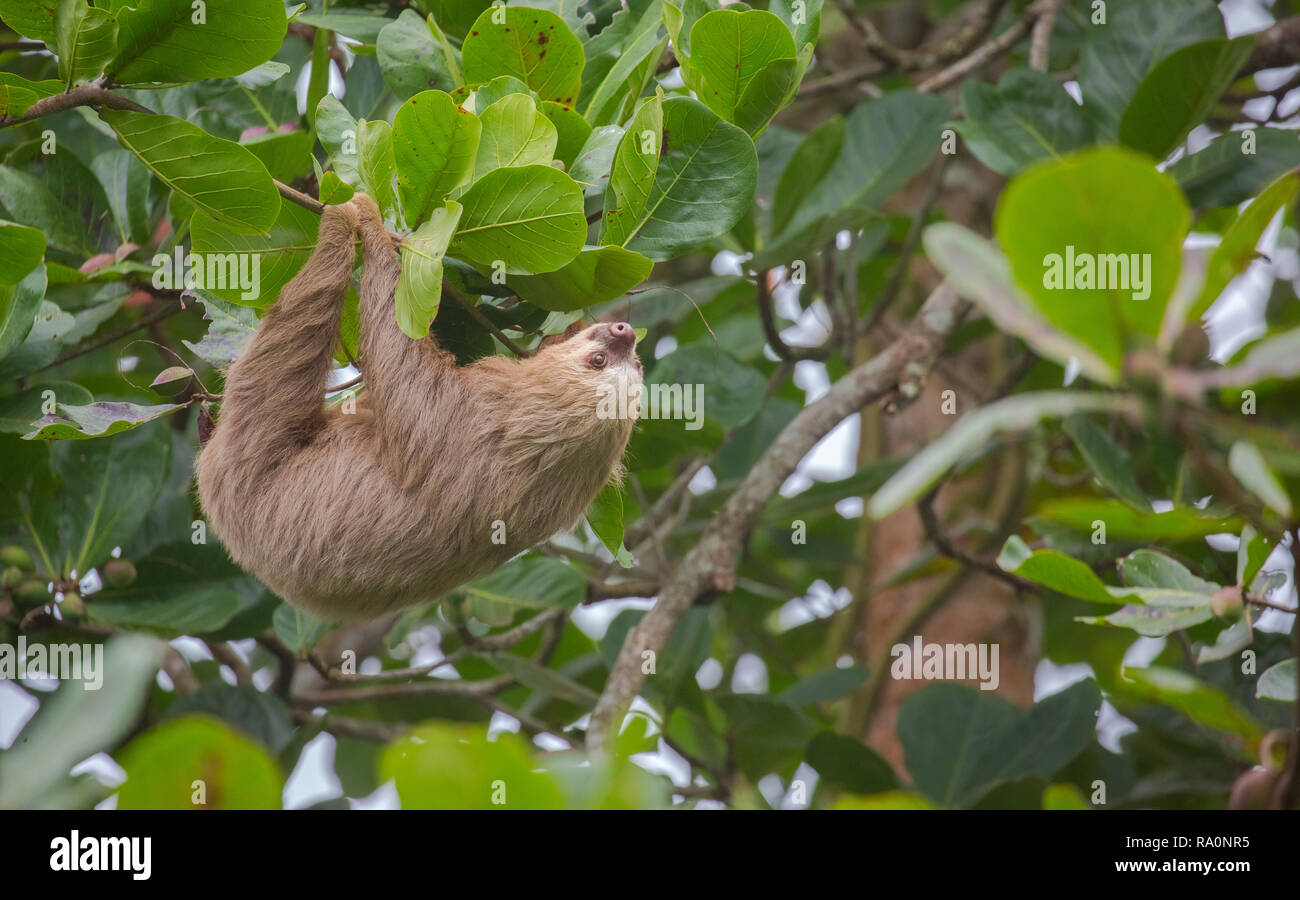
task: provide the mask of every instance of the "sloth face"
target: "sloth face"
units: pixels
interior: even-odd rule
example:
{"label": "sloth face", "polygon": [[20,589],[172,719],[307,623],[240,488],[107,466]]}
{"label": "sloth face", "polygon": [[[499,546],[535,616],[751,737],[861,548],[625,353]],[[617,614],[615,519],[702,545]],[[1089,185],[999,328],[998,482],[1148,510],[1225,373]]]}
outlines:
{"label": "sloth face", "polygon": [[575,337],[587,345],[582,349],[585,354],[584,364],[594,372],[608,371],[629,376],[628,369],[634,369],[639,380],[643,367],[635,351],[635,335],[631,326],[623,321],[610,324],[599,324],[592,326]]}

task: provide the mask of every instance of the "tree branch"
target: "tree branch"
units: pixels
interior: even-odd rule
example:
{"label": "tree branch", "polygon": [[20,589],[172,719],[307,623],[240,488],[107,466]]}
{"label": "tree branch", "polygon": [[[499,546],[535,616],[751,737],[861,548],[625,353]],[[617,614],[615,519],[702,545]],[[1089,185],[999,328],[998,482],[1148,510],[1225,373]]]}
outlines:
{"label": "tree branch", "polygon": [[643,684],[642,653],[661,652],[680,617],[702,596],[728,591],[734,586],[736,559],[754,521],[803,458],[838,423],[867,404],[896,392],[905,400],[917,397],[923,381],[968,306],[944,283],[931,294],[908,329],[879,354],[838,380],[822,398],[803,409],[782,431],[713,520],[661,590],[655,605],[628,634],[593,712],[587,734],[587,746],[594,751],[603,748],[609,735],[616,733],[629,706]]}

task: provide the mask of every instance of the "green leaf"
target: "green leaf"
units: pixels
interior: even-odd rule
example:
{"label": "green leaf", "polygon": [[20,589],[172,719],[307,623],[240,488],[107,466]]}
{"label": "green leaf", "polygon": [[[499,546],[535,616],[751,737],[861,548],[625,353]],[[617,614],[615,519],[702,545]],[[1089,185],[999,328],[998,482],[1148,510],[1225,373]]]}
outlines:
{"label": "green leaf", "polygon": [[[1117,148],[1103,148],[1079,153],[1059,162],[1039,165],[1016,178],[1001,196],[996,216],[996,235],[1010,262],[1016,281],[1050,322],[1092,349],[1112,367],[1119,368],[1130,335],[1154,336],[1158,332],[1167,301],[1177,281],[1181,263],[1181,247],[1191,218],[1181,191],[1170,177],[1156,171],[1147,159]],[[1131,207],[1145,210],[1140,220],[1128,214]],[[1123,196],[1123,207],[1114,201]]]}
{"label": "green leaf", "polygon": [[82,406],[59,403],[56,412],[45,415],[32,423],[34,430],[22,436],[28,440],[58,440],[103,437],[133,428],[183,408],[182,404],[166,404],[145,406],[123,401],[101,401]]}
{"label": "green leaf", "polygon": [[556,271],[575,257],[583,246],[587,229],[581,189],[566,175],[548,166],[532,165],[495,169],[477,181],[459,198],[464,210],[452,247],[452,254],[489,267],[499,260],[510,274],[532,274]]}
{"label": "green leaf", "polygon": [[522,739],[506,732],[490,742],[482,725],[432,723],[417,727],[384,750],[380,760],[380,779],[393,781],[403,809],[560,809],[563,805],[563,796],[553,777],[538,768]]}
{"label": "green leaf", "polygon": [[205,714],[221,719],[278,754],[292,741],[296,727],[289,707],[277,694],[260,691],[251,685],[233,685],[217,683],[203,685],[198,691],[177,697],[166,710],[164,721],[197,714]]}
{"label": "green leaf", "polygon": [[[366,44],[376,44],[382,30],[394,21],[383,16],[360,12],[344,11],[324,14],[299,14],[293,21],[312,27],[332,31]],[[410,11],[403,9],[403,14]]]}
{"label": "green leaf", "polygon": [[1091,602],[1115,604],[1133,595],[1126,591],[1105,585],[1085,563],[1051,549],[1030,550],[1020,536],[1012,535],[1007,540],[996,562],[1000,568],[1062,594]]}
{"label": "green leaf", "polygon": [[645,6],[634,24],[629,21],[637,12],[632,8],[616,12],[610,25],[586,45],[586,66],[583,71],[582,88],[578,103],[586,120],[594,126],[621,122],[623,110],[636,100],[654,74],[653,67],[662,56],[667,44],[667,37],[660,39],[662,4],[655,0]]}
{"label": "green leaf", "polygon": [[1198,509],[1179,507],[1162,513],[1140,512],[1119,501],[1084,498],[1063,498],[1044,501],[1038,508],[1038,515],[1050,520],[1063,523],[1079,531],[1091,532],[1095,521],[1105,522],[1107,538],[1148,542],[1181,541],[1198,539],[1210,534],[1239,531],[1239,520],[1204,514]]}
{"label": "green leaf", "polygon": [[0,284],[0,360],[4,359],[24,341],[30,333],[36,320],[37,313],[46,291],[46,268],[40,263],[16,284]]}
{"label": "green leaf", "polygon": [[906,701],[899,713],[898,731],[909,770],[917,787],[946,807],[969,807],[996,785],[1027,777],[1050,778],[1095,740],[1095,720],[1101,698],[1096,682],[1087,679],[1045,699],[1024,713],[1000,698],[962,686],[942,684],[924,688]]}
{"label": "green leaf", "polygon": [[1248,587],[1252,585],[1271,553],[1273,548],[1267,536],[1256,532],[1253,526],[1246,524],[1241,532],[1237,557],[1236,584]]}
{"label": "green leaf", "polygon": [[311,170],[311,157],[312,137],[308,132],[300,130],[286,132],[270,133],[258,136],[240,143],[264,164],[272,178],[285,182],[289,182]]}
{"label": "green leaf", "polygon": [[540,665],[527,658],[507,653],[488,654],[487,659],[502,672],[511,676],[521,684],[549,697],[574,703],[585,708],[593,707],[598,699],[594,691],[558,672]]}
{"label": "green leaf", "polygon": [[804,678],[789,687],[778,695],[779,699],[796,706],[810,705],[840,699],[858,689],[868,677],[868,669],[863,666],[848,666],[826,669]]}
{"label": "green leaf", "polygon": [[272,622],[276,634],[289,650],[299,657],[305,656],[325,634],[332,630],[333,626],[283,602],[275,611]]}
{"label": "green leaf", "polygon": [[[760,372],[737,361],[711,341],[699,341],[681,346],[658,360],[645,379],[645,397],[653,396],[656,390],[673,399],[672,410],[666,404],[660,411],[660,418],[686,419],[698,418],[701,413],[727,429],[737,428],[752,419],[763,406],[765,379]],[[701,406],[693,409],[688,406],[690,387],[703,384]],[[682,391],[672,391],[672,385],[684,386]],[[682,398],[682,406],[676,406],[678,397]]]}
{"label": "green leaf", "polygon": [[1233,206],[1253,197],[1275,180],[1300,164],[1300,139],[1294,131],[1263,127],[1243,131],[1232,131],[1214,138],[1201,150],[1178,160],[1168,170],[1184,190],[1190,203],[1196,207],[1214,207]]}
{"label": "green leaf", "polygon": [[30,432],[33,422],[42,416],[48,393],[58,402],[81,405],[93,402],[93,396],[83,387],[71,382],[55,381],[38,384],[0,399],[0,432],[8,432],[20,435]]}
{"label": "green leaf", "polygon": [[252,312],[228,305],[207,291],[201,290],[194,292],[205,309],[204,319],[209,322],[208,331],[199,342],[183,341],[185,346],[214,368],[225,368],[242,354],[244,349],[257,331],[257,318]]}
{"label": "green leaf", "polygon": [[376,55],[385,83],[401,101],[431,88],[450,91],[463,83],[455,54],[431,15],[425,19],[411,9],[404,9],[396,19],[383,27],[376,40]]}
{"label": "green leaf", "polygon": [[854,738],[827,731],[816,735],[808,745],[805,755],[806,762],[816,771],[822,780],[840,790],[858,794],[873,794],[896,789],[899,784],[890,766],[873,750]]}
{"label": "green leaf", "polygon": [[987,166],[1002,175],[1010,177],[1041,158],[1058,158],[1092,142],[1091,126],[1081,108],[1057,81],[1046,73],[1026,68],[1014,68],[1004,73],[997,87],[974,79],[962,84],[961,99],[965,119],[955,125],[976,157]]}
{"label": "green leaf", "polygon": [[652,261],[638,253],[614,246],[584,248],[573,260],[554,272],[540,275],[511,277],[509,283],[523,300],[550,311],[565,312],[581,309],[622,296],[648,278],[653,267]]}
{"label": "green leaf", "polygon": [[[751,139],[739,128],[720,119],[701,103],[682,96],[662,101],[662,132],[651,147],[643,142],[640,112],[633,120],[615,156],[610,191],[606,193],[605,221],[600,243],[620,245],[655,259],[667,259],[730,231],[752,204],[757,176],[757,157]],[[636,201],[626,208],[621,205],[624,195],[638,200],[645,188],[646,173],[653,167],[654,175],[642,207]]]}
{"label": "green leaf", "polygon": [[0,17],[8,27],[22,36],[54,45],[56,36],[54,21],[59,0],[0,0]]}
{"label": "green leaf", "polygon": [[1258,497],[1284,520],[1290,520],[1293,506],[1286,490],[1258,449],[1250,442],[1238,441],[1231,446],[1228,458],[1228,467],[1238,481]]}
{"label": "green leaf", "polygon": [[774,195],[771,228],[773,234],[780,233],[791,220],[799,206],[815,186],[826,174],[841,151],[845,128],[844,120],[836,115],[822,123],[802,140],[783,170]]}
{"label": "green leaf", "polygon": [[1063,390],[1023,394],[1005,398],[963,416],[940,437],[914,456],[883,486],[871,497],[867,507],[868,514],[878,520],[920,497],[965,455],[979,449],[997,433],[1029,429],[1047,417],[1063,417],[1082,412],[1124,412],[1133,410],[1133,400],[1120,395]]}
{"label": "green leaf", "polygon": [[[201,212],[193,216],[190,226],[193,253],[203,255],[205,282],[214,281],[206,277],[207,268],[224,261],[219,271],[227,276],[224,287],[217,284],[205,284],[204,289],[222,300],[241,305],[262,308],[271,305],[283,288],[303,266],[314,250],[319,229],[320,216],[293,203],[281,203],[274,222],[265,236],[250,235],[234,231]],[[231,261],[248,260],[250,276],[256,264],[255,287],[259,289],[253,297],[240,285],[231,286]]]}
{"label": "green leaf", "polygon": [[1118,131],[1121,142],[1160,160],[1169,155],[1195,126],[1204,120],[1250,54],[1255,42],[1253,35],[1232,40],[1220,39],[1203,41],[1178,49],[1162,60],[1142,81],[1122,117]]}
{"label": "green leaf", "polygon": [[574,161],[591,135],[592,129],[585,119],[571,108],[549,101],[544,101],[541,105],[541,111],[557,129],[557,143],[553,157],[564,163],[566,171],[571,170]]}
{"label": "green leaf", "polygon": [[714,699],[726,715],[729,729],[736,737],[734,747],[735,760],[748,777],[756,779],[774,770],[791,769],[801,757],[815,730],[813,722],[801,711],[775,698],[753,694],[720,694]]}
{"label": "green leaf", "polygon": [[618,485],[611,481],[605,485],[597,496],[591,502],[586,512],[586,518],[592,529],[609,551],[617,557],[626,551],[623,545],[624,528],[622,495]]}
{"label": "green leaf", "polygon": [[1126,584],[1137,587],[1163,588],[1203,595],[1207,598],[1219,589],[1220,585],[1205,580],[1197,576],[1176,560],[1165,554],[1151,550],[1140,549],[1121,559],[1118,564],[1121,575]]}
{"label": "green leaf", "polygon": [[559,16],[548,10],[523,7],[494,7],[483,11],[464,40],[462,51],[465,78],[468,83],[486,82],[500,75],[510,75],[523,81],[543,98],[573,107],[581,87],[581,75],[585,60],[582,44]]}
{"label": "green leaf", "polygon": [[118,38],[118,24],[109,10],[88,5],[87,0],[60,0],[55,14],[56,47],[59,58],[59,76],[69,88],[83,82],[98,77],[114,55]]}
{"label": "green leaf", "polygon": [[186,201],[215,220],[235,230],[266,233],[280,211],[280,197],[264,165],[248,150],[233,142],[214,137],[188,122],[167,115],[155,115],[104,108],[99,114],[114,130],[121,145],[130,151],[165,184]]}
{"label": "green leaf", "polygon": [[1254,741],[1263,735],[1263,730],[1249,713],[1221,691],[1189,673],[1174,669],[1161,667],[1136,668],[1124,667],[1122,674],[1122,685],[1125,691],[1149,700],[1165,704],[1183,713],[1196,722],[1221,731],[1237,734]]}
{"label": "green leaf", "polygon": [[581,573],[574,567],[556,559],[538,556],[529,556],[511,561],[491,574],[466,585],[464,590],[470,596],[526,608],[575,607],[585,599],[586,583]]}
{"label": "green leaf", "polygon": [[283,778],[278,766],[264,748],[236,732],[217,719],[204,715],[189,715],[156,726],[132,741],[122,752],[120,760],[127,777],[118,793],[118,809],[280,809]]}
{"label": "green leaf", "polygon": [[941,98],[900,89],[858,106],[846,119],[841,150],[825,176],[816,182],[782,234],[794,236],[815,228],[824,219],[854,207],[878,208],[928,166],[939,147],[942,130],[952,114],[948,102]]}
{"label": "green leaf", "polygon": [[585,197],[589,198],[603,196],[609,183],[613,157],[624,134],[624,129],[613,125],[596,127],[575,158],[569,170],[571,175],[583,188]]}
{"label": "green leaf", "polygon": [[1199,606],[1167,607],[1136,605],[1126,605],[1114,613],[1097,617],[1076,617],[1075,621],[1086,624],[1128,628],[1143,636],[1150,637],[1166,637],[1177,631],[1182,631],[1211,620],[1215,616],[1207,603]]}
{"label": "green leaf", "polygon": [[504,167],[536,165],[549,166],[556,150],[558,135],[556,128],[527,94],[510,94],[482,110],[479,115],[483,127],[474,162],[474,180],[479,179],[492,170]]}
{"label": "green leaf", "polygon": [[1272,666],[1261,674],[1257,683],[1256,694],[1257,698],[1273,700],[1285,703],[1295,703],[1297,698],[1296,690],[1297,678],[1296,671],[1298,662],[1296,658],[1290,658]]}
{"label": "green leaf", "polygon": [[1187,311],[1186,321],[1198,321],[1234,278],[1243,273],[1258,257],[1257,247],[1265,231],[1278,212],[1289,205],[1300,191],[1300,174],[1291,173],[1281,177],[1266,188],[1237,218],[1211,253],[1206,267],[1205,282],[1197,299]]}
{"label": "green leaf", "polygon": [[406,335],[417,340],[427,336],[430,323],[437,315],[441,296],[444,255],[462,214],[462,206],[454,201],[446,201],[445,205],[435,210],[425,223],[412,234],[403,239],[401,248],[402,268],[395,296],[396,315],[399,326]]}
{"label": "green leaf", "polygon": [[993,242],[956,223],[939,221],[923,230],[923,243],[927,255],[959,294],[977,305],[1001,331],[1021,338],[1039,355],[1065,366],[1072,360],[1077,362],[1082,373],[1102,384],[1113,385],[1119,382],[1119,371],[1089,348],[1052,325],[1014,281],[1008,260]]}
{"label": "green leaf", "polygon": [[625,245],[633,236],[645,213],[654,184],[659,164],[663,119],[663,97],[660,93],[647,99],[640,105],[618,143],[609,168],[609,187],[605,194],[601,244]]}
{"label": "green leaf", "polygon": [[117,84],[134,84],[150,82],[172,83],[237,76],[272,58],[280,49],[287,31],[286,11],[280,0],[205,0],[201,14],[189,0],[141,0],[133,6],[115,3],[113,9],[118,21],[117,55],[108,70]]}
{"label": "green leaf", "polygon": [[425,91],[410,98],[396,113],[393,123],[393,147],[397,171],[398,189],[407,223],[413,226],[426,221],[448,194],[468,180],[479,143],[482,127],[479,119],[456,104],[449,95],[440,91]]}
{"label": "green leaf", "polygon": [[329,154],[330,160],[339,179],[353,188],[360,189],[362,185],[357,169],[357,122],[347,111],[339,100],[330,94],[326,94],[318,104],[315,119],[317,134],[321,144]]}
{"label": "green leaf", "polygon": [[198,635],[218,631],[240,612],[256,603],[263,591],[262,584],[229,561],[224,548],[216,543],[195,545],[186,540],[155,549],[142,559],[136,560],[137,579],[125,588],[107,588],[96,594],[87,611],[91,620],[116,627],[148,630],[169,638],[185,635]]}
{"label": "green leaf", "polygon": [[[162,657],[163,645],[155,639],[131,634],[114,637],[105,644],[93,647],[97,655],[102,652],[98,689],[91,689],[92,680],[66,680],[53,695],[43,699],[39,711],[0,758],[0,809],[44,807],[54,788],[66,779],[70,768],[98,752],[110,751],[137,726]],[[83,653],[92,645],[82,644]]]}
{"label": "green leaf", "polygon": [[63,92],[64,83],[56,79],[50,79],[39,81],[31,81],[13,73],[0,72],[0,116],[17,117],[24,113],[39,100]]}
{"label": "green leaf", "polygon": [[1097,125],[1099,140],[1113,140],[1118,136],[1121,120],[1140,84],[1160,61],[1176,50],[1199,41],[1225,37],[1223,17],[1213,0],[1112,0],[1107,5],[1106,25],[1089,27],[1080,57],[1079,81],[1086,111]]}
{"label": "green leaf", "polygon": [[730,9],[717,9],[701,17],[691,29],[692,56],[683,66],[683,75],[687,83],[707,106],[725,120],[739,125],[752,135],[760,132],[791,96],[798,77],[796,70],[796,49],[793,35],[781,19],[769,11],[753,9],[740,12]]}
{"label": "green leaf", "polygon": [[1110,439],[1102,429],[1084,416],[1071,416],[1064,421],[1063,428],[1103,486],[1116,496],[1142,512],[1151,511],[1150,500],[1138,485],[1134,474],[1135,468],[1130,455],[1126,449]]}
{"label": "green leaf", "polygon": [[358,156],[358,173],[363,185],[386,217],[391,215],[395,206],[396,198],[393,183],[396,172],[391,126],[385,121],[367,121],[359,123],[357,138]]}

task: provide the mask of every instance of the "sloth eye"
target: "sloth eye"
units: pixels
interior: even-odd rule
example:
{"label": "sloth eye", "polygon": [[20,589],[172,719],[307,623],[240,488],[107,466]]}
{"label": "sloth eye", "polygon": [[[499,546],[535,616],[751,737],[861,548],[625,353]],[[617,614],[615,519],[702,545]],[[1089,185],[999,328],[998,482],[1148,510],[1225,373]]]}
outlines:
{"label": "sloth eye", "polygon": [[604,367],[607,362],[607,358],[605,352],[595,352],[590,359],[590,364],[595,368],[599,369]]}

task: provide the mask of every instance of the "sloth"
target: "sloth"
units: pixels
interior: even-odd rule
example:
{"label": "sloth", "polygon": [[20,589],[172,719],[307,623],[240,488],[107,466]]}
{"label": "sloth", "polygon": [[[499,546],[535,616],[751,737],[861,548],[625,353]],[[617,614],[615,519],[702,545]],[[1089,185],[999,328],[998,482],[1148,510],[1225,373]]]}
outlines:
{"label": "sloth", "polygon": [[[314,254],[282,291],[247,350],[228,370],[218,423],[197,459],[197,482],[202,509],[233,559],[293,606],[330,621],[357,621],[430,600],[491,571],[520,552],[574,525],[606,483],[621,478],[621,460],[634,424],[635,406],[622,419],[599,414],[602,395],[642,383],[634,332],[626,322],[596,324],[550,343],[523,361],[491,356],[462,367],[431,336],[413,341],[399,330],[392,305],[401,269],[398,255],[374,200],[359,193],[349,203],[325,208]],[[366,385],[352,411],[323,405],[346,290],[351,282],[358,233],[363,251],[360,360]]]}

